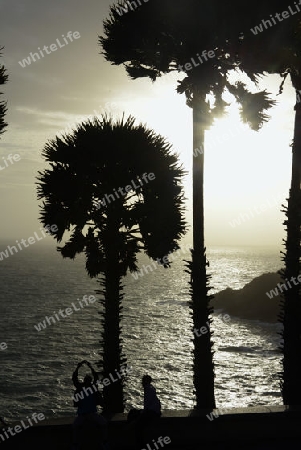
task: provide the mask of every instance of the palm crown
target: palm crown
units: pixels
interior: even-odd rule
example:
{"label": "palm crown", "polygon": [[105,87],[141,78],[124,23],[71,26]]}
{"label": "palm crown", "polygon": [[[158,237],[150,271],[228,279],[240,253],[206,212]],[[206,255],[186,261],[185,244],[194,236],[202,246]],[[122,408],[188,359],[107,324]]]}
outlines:
{"label": "palm crown", "polygon": [[[171,146],[161,137],[146,129],[143,125],[135,126],[134,119],[130,117],[125,121],[121,120],[115,124],[109,119],[89,121],[78,127],[74,134],[48,143],[43,152],[45,159],[50,162],[52,169],[40,174],[39,198],[45,198],[42,215],[42,223],[55,223],[59,229],[53,234],[60,242],[65,231],[72,231],[70,239],[61,250],[63,256],[74,257],[77,253],[82,252],[85,245],[89,247],[90,238],[97,235],[99,242],[104,242],[107,220],[111,216],[118,217],[120,236],[120,263],[125,274],[126,270],[137,270],[136,255],[143,247],[148,257],[161,258],[177,248],[177,241],[184,232],[185,226],[182,216],[183,210],[182,206],[183,194],[179,183],[184,172],[178,164],[176,155],[171,152]],[[93,277],[103,269],[105,261],[102,245],[99,245],[97,263],[91,265],[87,259],[87,270]],[[131,190],[125,191],[126,186],[133,186]],[[147,175],[152,174],[152,180],[147,179]]]}
{"label": "palm crown", "polygon": [[[118,5],[111,6],[109,18],[104,22],[104,36],[99,37],[99,41],[106,59],[116,65],[125,64],[126,70],[131,78],[148,77],[155,81],[157,77],[172,71],[185,72],[186,76],[178,85],[177,92],[186,94],[188,106],[192,106],[194,95],[197,91],[202,98],[211,93],[215,100],[213,106],[206,102],[198,106],[206,128],[210,127],[214,119],[223,115],[227,104],[222,97],[226,89],[232,93],[240,106],[242,120],[250,125],[251,129],[258,130],[268,118],[265,111],[275,104],[269,97],[265,90],[253,94],[244,82],[234,83],[228,80],[232,70],[244,70],[253,82],[257,82],[260,69],[251,70],[250,65],[243,66],[238,56],[243,37],[242,30],[254,22],[267,11],[262,8],[255,13],[242,16],[242,7],[236,2],[230,6],[224,2],[201,2],[197,0],[154,0],[133,11],[121,16],[118,12]],[[191,60],[195,59],[191,69],[184,69]],[[209,52],[214,52],[214,58],[207,57]]]}

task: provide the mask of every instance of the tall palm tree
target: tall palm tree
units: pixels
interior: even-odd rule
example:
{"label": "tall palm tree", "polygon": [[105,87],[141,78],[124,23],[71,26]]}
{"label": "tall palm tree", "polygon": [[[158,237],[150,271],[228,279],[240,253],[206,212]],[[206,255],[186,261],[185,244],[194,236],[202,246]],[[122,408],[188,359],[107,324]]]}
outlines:
{"label": "tall palm tree", "polygon": [[[0,104],[0,136],[4,131],[4,129],[7,125],[4,120],[4,118],[6,111],[6,102],[1,101]],[[8,78],[6,72],[5,67],[2,65],[0,65],[0,85],[1,85],[5,84]],[[4,420],[0,415],[0,421],[4,424],[2,425],[6,425]],[[0,47],[0,52],[3,48],[4,47]],[[2,94],[0,91],[0,95]],[[0,55],[1,57],[1,52]]]}
{"label": "tall palm tree", "polygon": [[[228,75],[231,70],[237,69],[238,65],[234,58],[230,58],[232,41],[228,38],[229,30],[227,20],[220,2],[204,2],[197,0],[154,0],[120,16],[121,2],[111,7],[109,17],[104,23],[104,35],[99,38],[105,59],[116,65],[124,64],[130,78],[148,77],[153,81],[162,75],[173,71],[184,72],[186,76],[178,85],[177,91],[186,95],[187,103],[193,110],[193,149],[204,148],[205,131],[210,128],[215,118],[222,116],[225,112],[227,104],[222,97],[225,90],[229,90],[240,104],[242,119],[257,131],[267,119],[265,111],[275,103],[268,98],[267,92],[263,91],[252,94],[242,82],[231,84]],[[190,287],[191,299],[190,305],[193,321],[193,328],[198,329],[211,321],[212,308],[208,306],[212,296],[208,294],[209,288],[209,277],[206,272],[206,251],[204,243],[204,215],[203,192],[204,151],[197,157],[193,158],[193,241],[192,260],[188,262],[188,271],[191,276]],[[214,387],[214,371],[211,335],[210,331],[200,339],[193,334],[194,350],[194,383],[197,408],[215,408]],[[208,94],[212,94],[215,100],[212,105],[208,100]],[[235,33],[236,42],[240,40]]]}
{"label": "tall palm tree", "polygon": [[[283,211],[286,216],[284,223],[287,235],[284,242],[285,250],[282,254],[282,259],[284,263],[284,267],[280,272],[284,284],[281,303],[281,309],[279,320],[283,327],[281,333],[282,341],[280,347],[283,355],[282,362],[282,369],[280,373],[280,384],[284,405],[301,405],[300,369],[301,355],[300,325],[301,321],[301,305],[300,284],[297,280],[301,273],[300,267],[301,251],[301,141],[301,104],[300,100],[301,82],[301,23],[296,5],[291,5],[291,10],[293,14],[254,36],[250,32],[246,33],[238,51],[240,63],[247,72],[257,71],[282,75],[283,79],[280,88],[281,94],[285,80],[289,75],[296,94],[294,135],[292,147],[292,170],[291,183],[287,205],[283,205]],[[288,4],[282,0],[273,1],[265,0],[261,2],[261,12],[253,22],[253,24],[259,24],[262,19],[270,19],[274,12],[288,11]],[[256,48],[256,53],[250,50]]]}
{"label": "tall palm tree", "polygon": [[[301,250],[301,191],[300,187],[301,183],[301,105],[297,95],[295,110],[295,124],[292,148],[292,172],[291,183],[288,201],[283,210],[287,218],[284,222],[287,234],[286,239],[284,242],[285,248],[282,258],[284,262],[284,268],[279,272],[286,287],[282,293],[281,310],[279,319],[283,326],[281,333],[282,339],[280,348],[283,354],[282,363],[281,379],[280,381],[283,400],[285,405],[301,405],[301,399],[300,372],[301,354],[301,335],[300,331],[301,317],[301,305],[300,284],[301,266],[300,268]],[[296,77],[291,73],[293,84],[297,92],[301,89],[301,75]]]}
{"label": "tall palm tree", "polygon": [[[184,172],[166,140],[141,124],[136,126],[133,116],[116,122],[104,115],[101,120],[96,118],[79,125],[73,133],[48,142],[43,151],[43,157],[50,163],[51,168],[39,173],[38,198],[43,201],[41,219],[43,224],[55,224],[58,230],[50,232],[58,242],[62,241],[65,233],[69,234],[68,240],[58,249],[64,258],[68,257],[74,259],[77,254],[84,252],[86,256],[86,269],[90,277],[99,277],[103,297],[101,301],[103,330],[102,335],[102,359],[99,363],[104,377],[115,374],[126,361],[122,351],[121,329],[123,288],[122,279],[128,271],[137,271],[137,255],[142,249],[151,258],[159,260],[165,267],[169,266],[167,255],[178,248],[178,242],[186,230],[183,208],[184,203],[181,182]],[[111,412],[122,412],[124,408],[123,383],[122,379],[104,387],[105,409]]]}
{"label": "tall palm tree", "polygon": [[[4,120],[4,117],[7,109],[6,106],[6,102],[1,101],[0,104],[0,136],[4,131],[4,129],[7,125]],[[1,85],[5,84],[8,79],[5,68],[3,65],[0,65],[0,85]],[[4,47],[0,47],[0,52],[3,48]],[[2,93],[3,92],[0,92],[0,96]],[[1,52],[0,55],[1,57]]]}

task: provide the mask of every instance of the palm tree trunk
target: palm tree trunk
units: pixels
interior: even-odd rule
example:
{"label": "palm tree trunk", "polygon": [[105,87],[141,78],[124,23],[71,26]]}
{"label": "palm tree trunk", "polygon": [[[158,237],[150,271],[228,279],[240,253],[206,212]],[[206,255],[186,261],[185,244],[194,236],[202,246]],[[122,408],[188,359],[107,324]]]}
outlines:
{"label": "palm tree trunk", "polygon": [[126,359],[122,356],[121,333],[121,328],[120,324],[121,318],[121,304],[123,297],[119,261],[118,240],[119,242],[119,222],[118,215],[111,215],[110,218],[108,212],[108,217],[106,235],[104,242],[109,243],[105,250],[106,256],[106,268],[104,274],[103,288],[104,298],[103,303],[104,307],[103,334],[103,361],[102,365],[103,369],[103,377],[109,380],[107,387],[104,382],[103,396],[104,398],[104,410],[111,413],[124,412],[123,380],[118,377],[121,365],[126,363]]}
{"label": "palm tree trunk", "polygon": [[[202,153],[193,158],[193,239],[192,262],[188,263],[188,267],[191,274],[190,289],[191,299],[190,306],[192,313],[194,332],[193,342],[194,344],[194,375],[193,375],[196,399],[196,408],[215,408],[214,389],[214,371],[212,347],[209,316],[213,311],[209,304],[212,297],[208,295],[209,288],[208,284],[209,278],[206,274],[206,256],[204,242],[204,194],[203,190],[204,180],[204,151]],[[201,94],[196,89],[194,94],[193,105],[193,148],[204,148],[204,137],[206,125],[206,108],[202,110],[202,106],[205,105],[205,95]],[[201,327],[206,327],[209,332],[200,334],[199,331]]]}
{"label": "palm tree trunk", "polygon": [[298,277],[300,274],[300,257],[301,198],[300,192],[301,174],[301,104],[298,98],[298,91],[301,87],[301,77],[292,74],[292,81],[295,88],[297,97],[295,121],[294,138],[292,154],[292,175],[290,192],[287,209],[285,207],[285,212],[287,219],[284,223],[287,227],[287,238],[285,242],[286,251],[283,255],[282,259],[285,263],[284,269],[280,272],[285,286],[282,285],[283,294],[283,298],[281,302],[281,308],[280,321],[283,325],[281,349],[283,353],[283,371],[281,374],[281,388],[284,405],[301,405],[300,365],[301,361],[301,309],[300,284]]}

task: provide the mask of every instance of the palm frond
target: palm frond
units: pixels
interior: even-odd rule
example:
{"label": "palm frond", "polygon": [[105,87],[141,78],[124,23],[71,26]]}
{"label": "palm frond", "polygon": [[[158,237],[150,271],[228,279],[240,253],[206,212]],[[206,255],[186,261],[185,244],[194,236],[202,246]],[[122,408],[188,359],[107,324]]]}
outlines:
{"label": "palm frond", "polygon": [[79,254],[83,252],[86,246],[86,240],[82,233],[82,230],[78,228],[75,228],[68,242],[67,241],[63,247],[57,247],[57,249],[61,254],[64,258],[69,258],[73,259],[75,258],[77,254]]}
{"label": "palm frond", "polygon": [[266,92],[266,90],[254,93],[251,92],[247,89],[245,84],[241,82],[237,82],[235,85],[227,84],[227,87],[230,93],[233,94],[237,101],[240,106],[240,114],[242,121],[250,126],[252,130],[258,131],[262,127],[263,123],[268,121],[269,117],[265,112],[276,104],[276,101],[271,99],[269,96],[270,94]]}

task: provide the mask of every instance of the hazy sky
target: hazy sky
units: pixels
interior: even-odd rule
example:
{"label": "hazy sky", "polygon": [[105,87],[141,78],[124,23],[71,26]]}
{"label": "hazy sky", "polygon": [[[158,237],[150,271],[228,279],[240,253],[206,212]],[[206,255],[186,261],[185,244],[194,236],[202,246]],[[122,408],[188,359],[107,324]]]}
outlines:
{"label": "hazy sky", "polygon": [[[0,46],[5,46],[1,62],[6,66],[10,81],[1,89],[8,102],[7,130],[0,140],[0,164],[6,168],[0,171],[0,237],[6,239],[8,244],[14,239],[26,239],[40,228],[38,203],[36,197],[36,172],[46,167],[40,155],[46,142],[60,132],[89,116],[106,112],[111,113],[117,118],[124,112],[135,117],[170,140],[189,173],[185,180],[185,189],[188,200],[187,219],[191,220],[192,112],[185,104],[185,98],[175,92],[176,80],[180,75],[172,75],[153,84],[148,80],[129,81],[123,67],[112,66],[104,60],[98,42],[98,35],[102,33],[102,22],[108,15],[109,1],[105,0],[25,1],[0,0]],[[281,79],[274,76],[263,80],[262,86],[274,93],[279,103],[272,111],[272,120],[257,133],[240,124],[236,104],[231,106],[228,118],[218,121],[206,135],[205,164],[205,221],[207,245],[280,245],[284,234],[282,222],[284,218],[279,207],[288,195],[291,172],[291,152],[290,145],[293,135],[294,113],[293,109],[295,98],[289,80],[285,85],[284,94],[276,96]],[[57,43],[57,38],[62,46],[23,68],[19,62],[46,46]],[[80,37],[67,44],[64,39],[69,31],[79,33]],[[19,154],[21,159],[10,165],[7,158],[9,154]],[[242,224],[232,222],[241,216]]]}

